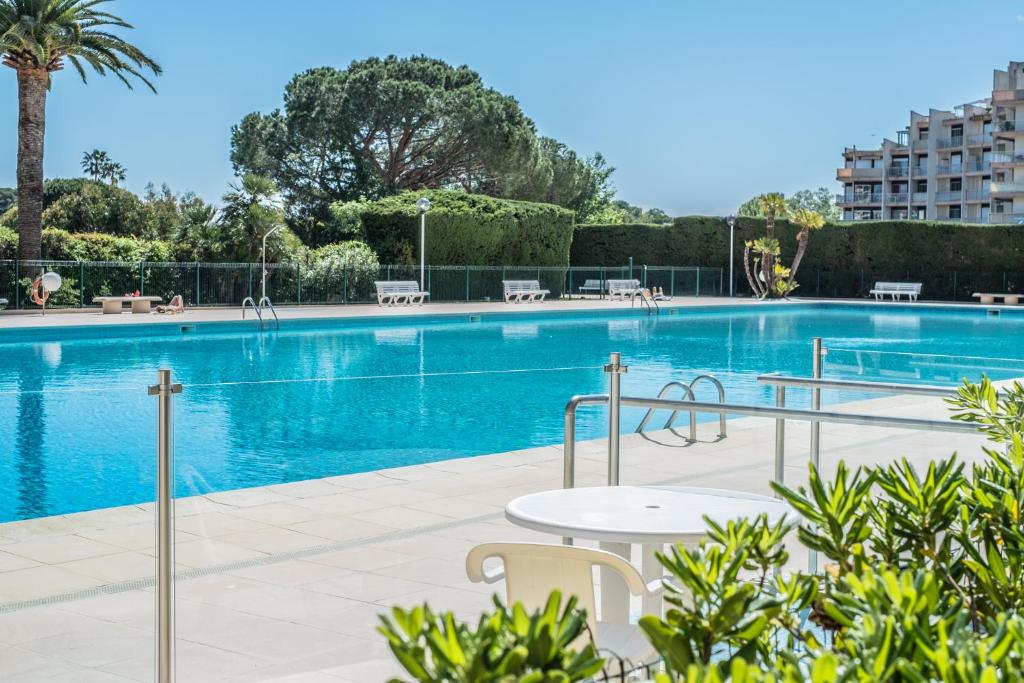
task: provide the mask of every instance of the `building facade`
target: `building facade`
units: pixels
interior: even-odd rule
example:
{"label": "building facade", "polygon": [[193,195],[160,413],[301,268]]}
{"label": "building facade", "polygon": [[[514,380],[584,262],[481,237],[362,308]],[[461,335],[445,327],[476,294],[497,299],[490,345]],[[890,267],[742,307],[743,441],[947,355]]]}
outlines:
{"label": "building facade", "polygon": [[837,179],[843,186],[843,192],[835,198],[845,220],[884,220],[903,219],[1024,224],[1024,62],[1011,62],[1006,70],[994,70],[992,97],[954,107],[951,111],[932,109],[926,115],[911,111],[909,127],[897,133],[896,140],[884,139],[880,148],[871,150],[848,148],[843,153],[843,167],[837,170]]}

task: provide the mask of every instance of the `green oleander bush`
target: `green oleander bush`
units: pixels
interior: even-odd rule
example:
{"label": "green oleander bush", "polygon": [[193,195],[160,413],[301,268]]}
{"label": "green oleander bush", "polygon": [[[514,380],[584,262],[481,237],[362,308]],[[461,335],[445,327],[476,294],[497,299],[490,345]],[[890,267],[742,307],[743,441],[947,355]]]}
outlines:
{"label": "green oleander bush", "polygon": [[519,265],[564,267],[568,265],[570,244],[573,238],[573,212],[554,205],[498,199],[484,195],[448,190],[403,192],[365,205],[361,214],[367,241],[384,263],[407,264],[418,263],[419,219],[415,201],[422,196],[429,198],[433,206],[427,215],[427,262],[432,265]]}

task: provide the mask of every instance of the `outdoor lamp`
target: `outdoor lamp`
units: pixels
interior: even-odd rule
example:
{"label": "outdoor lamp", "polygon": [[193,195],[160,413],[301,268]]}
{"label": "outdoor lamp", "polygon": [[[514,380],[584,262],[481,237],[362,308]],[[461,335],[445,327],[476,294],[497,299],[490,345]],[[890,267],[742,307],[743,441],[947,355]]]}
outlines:
{"label": "outdoor lamp", "polygon": [[730,215],[725,219],[730,229],[729,252],[729,296],[734,297],[734,279],[733,275],[734,261],[734,232],[736,221],[736,216]]}
{"label": "outdoor lamp", "polygon": [[425,196],[418,200],[416,205],[420,214],[420,261],[421,265],[420,282],[420,292],[426,291],[425,284],[425,243],[426,239],[425,228],[425,213],[431,209],[431,202]]}

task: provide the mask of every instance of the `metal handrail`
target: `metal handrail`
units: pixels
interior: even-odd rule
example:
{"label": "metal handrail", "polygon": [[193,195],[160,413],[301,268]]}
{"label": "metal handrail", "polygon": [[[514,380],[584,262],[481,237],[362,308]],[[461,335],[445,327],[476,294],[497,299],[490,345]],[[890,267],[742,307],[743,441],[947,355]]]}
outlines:
{"label": "metal handrail", "polygon": [[[269,297],[263,296],[258,304],[258,308],[261,310],[265,307],[270,309],[274,318],[276,330],[280,330],[280,324],[278,316],[274,307]],[[262,315],[261,320],[262,322]]]}
{"label": "metal handrail", "polygon": [[[669,382],[659,392],[656,398],[664,398],[672,388],[682,389],[687,398],[692,401],[697,401],[693,388],[701,382],[710,382],[717,388],[719,403],[725,403],[725,392],[724,385],[713,375],[703,374],[693,379],[688,385],[677,381]],[[696,411],[689,411],[689,434],[688,441],[697,442],[696,429]],[[633,433],[642,433],[656,411],[651,408],[644,416]],[[680,411],[674,410],[662,428],[663,429],[672,429]],[[726,438],[727,434],[726,420],[724,415],[720,415],[720,427],[719,438]]]}
{"label": "metal handrail", "polygon": [[247,304],[251,306],[257,317],[258,323],[262,330],[262,314],[254,299],[251,297],[246,297],[242,303],[242,319],[245,320]]}
{"label": "metal handrail", "polygon": [[806,387],[843,389],[876,393],[908,394],[937,397],[948,397],[956,394],[957,387],[937,385],[905,384],[851,380],[829,379],[819,379],[803,377],[795,377],[771,373],[758,376],[757,381],[761,383],[785,387]]}

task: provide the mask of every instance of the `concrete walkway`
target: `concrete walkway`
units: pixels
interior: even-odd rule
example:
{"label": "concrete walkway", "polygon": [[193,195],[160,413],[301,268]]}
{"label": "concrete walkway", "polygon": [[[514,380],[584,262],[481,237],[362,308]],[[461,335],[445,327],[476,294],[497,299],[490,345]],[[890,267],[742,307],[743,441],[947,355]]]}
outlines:
{"label": "concrete walkway", "polygon": [[[503,518],[503,506],[516,496],[561,486],[562,448],[549,447],[181,499],[177,504],[177,660],[179,681],[316,681],[381,682],[397,672],[381,636],[375,632],[378,615],[394,604],[410,606],[424,601],[473,621],[488,607],[491,588],[469,583],[463,565],[465,554],[476,543],[503,540],[559,541],[512,525]],[[139,505],[0,525],[0,681],[151,682],[153,675],[153,506]],[[767,493],[772,471],[773,421],[753,418],[729,421],[727,439],[716,441],[717,424],[701,423],[698,443],[691,445],[668,431],[623,438],[622,483],[678,483]],[[957,450],[968,459],[979,457],[979,436],[826,425],[822,429],[822,468],[830,472],[841,457],[853,464],[870,464],[906,455],[919,466]],[[897,396],[844,406],[848,410],[941,419],[948,413],[940,400]],[[578,445],[577,485],[604,484],[607,445],[596,440]],[[786,481],[801,482],[806,474],[808,426],[788,423]],[[794,566],[805,567],[805,555],[794,546]]]}

